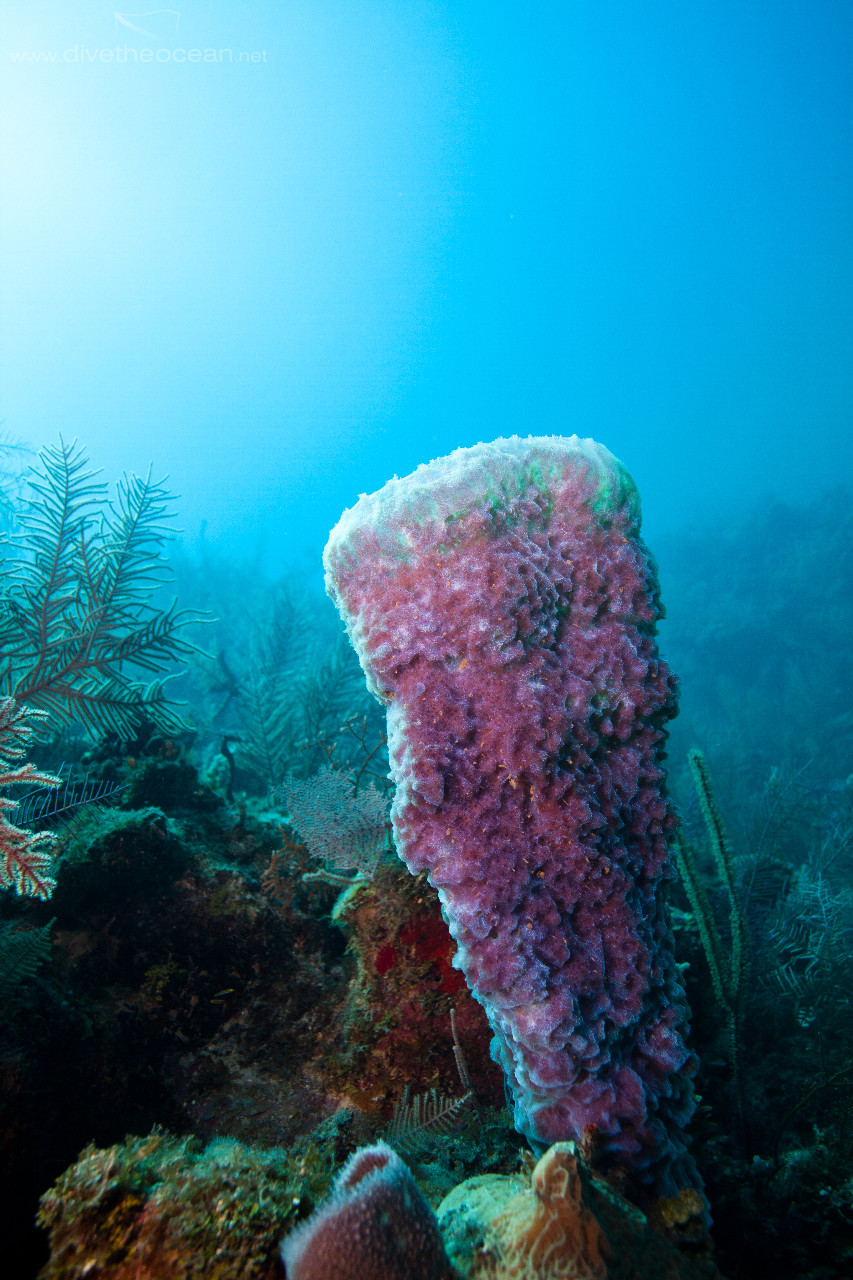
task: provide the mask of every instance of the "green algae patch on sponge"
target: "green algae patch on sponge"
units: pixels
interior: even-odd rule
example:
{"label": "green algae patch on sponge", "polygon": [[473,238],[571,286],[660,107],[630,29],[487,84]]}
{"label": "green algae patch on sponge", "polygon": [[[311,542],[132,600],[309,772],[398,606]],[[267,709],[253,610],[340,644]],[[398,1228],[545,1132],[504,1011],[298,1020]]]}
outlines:
{"label": "green algae patch on sponge", "polygon": [[492,1055],[503,1068],[513,1100],[515,1125],[540,1150],[560,1140],[576,1140],[598,1167],[620,1169],[634,1197],[647,1204],[697,1181],[682,1131],[693,1109],[691,1078],[696,1066],[683,1041],[688,1009],[674,959],[662,884],[671,874],[669,842],[675,823],[662,768],[666,723],[676,712],[676,685],[654,642],[660,608],[654,563],[642,542],[637,491],[624,467],[601,445],[574,437],[514,437],[459,450],[360,498],[332,531],[324,554],[327,588],[343,617],[372,691],[387,704],[389,749],[396,792],[391,814],[397,850],[412,872],[429,874],[458,950],[454,961],[485,1010],[493,1032]]}

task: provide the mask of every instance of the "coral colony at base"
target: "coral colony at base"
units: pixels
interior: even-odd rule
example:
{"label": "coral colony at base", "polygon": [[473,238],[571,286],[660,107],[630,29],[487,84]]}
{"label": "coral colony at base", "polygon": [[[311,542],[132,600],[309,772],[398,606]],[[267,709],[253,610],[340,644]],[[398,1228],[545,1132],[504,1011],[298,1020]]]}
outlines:
{"label": "coral colony at base", "polygon": [[429,872],[458,948],[456,962],[487,1013],[494,1035],[491,1052],[503,1068],[513,1099],[516,1126],[539,1150],[558,1140],[577,1140],[598,1167],[623,1170],[634,1195],[645,1201],[697,1181],[682,1131],[694,1108],[691,1081],[696,1066],[683,1041],[688,1011],[675,960],[661,883],[671,876],[669,844],[675,823],[661,765],[666,723],[676,712],[676,681],[658,655],[654,637],[660,610],[654,564],[640,539],[638,494],[626,470],[602,445],[575,437],[514,437],[457,451],[360,498],[333,529],[324,556],[328,588],[346,623],[373,693],[388,704],[389,747],[396,792],[392,816],[396,848],[413,873]]}

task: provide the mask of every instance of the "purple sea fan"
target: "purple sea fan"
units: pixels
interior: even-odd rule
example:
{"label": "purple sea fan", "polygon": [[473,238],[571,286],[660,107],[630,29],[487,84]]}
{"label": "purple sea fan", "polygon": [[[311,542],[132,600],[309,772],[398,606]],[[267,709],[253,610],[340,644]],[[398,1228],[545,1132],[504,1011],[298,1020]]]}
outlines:
{"label": "purple sea fan", "polygon": [[513,437],[457,451],[360,498],[332,531],[325,553],[327,587],[345,621],[372,691],[388,705],[389,750],[396,793],[392,814],[396,848],[413,873],[428,871],[458,949],[455,961],[487,1013],[494,1035],[492,1050],[513,1092],[516,1127],[540,1148],[559,1140],[579,1140],[598,1165],[622,1168],[640,1200],[671,1194],[696,1179],[682,1130],[693,1109],[691,1078],[696,1064],[682,1041],[688,1013],[660,884],[671,875],[668,844],[675,822],[661,770],[666,723],[676,712],[676,684],[654,644],[659,605],[654,565],[640,538],[639,497],[627,471],[602,445],[575,437]]}
{"label": "purple sea fan", "polygon": [[352,871],[367,879],[372,878],[386,845],[387,799],[372,782],[356,794],[353,780],[347,775],[326,767],[314,777],[302,780],[291,778],[277,790],[277,796],[286,802],[294,823],[311,856],[324,864],[324,874],[334,877],[338,873]]}

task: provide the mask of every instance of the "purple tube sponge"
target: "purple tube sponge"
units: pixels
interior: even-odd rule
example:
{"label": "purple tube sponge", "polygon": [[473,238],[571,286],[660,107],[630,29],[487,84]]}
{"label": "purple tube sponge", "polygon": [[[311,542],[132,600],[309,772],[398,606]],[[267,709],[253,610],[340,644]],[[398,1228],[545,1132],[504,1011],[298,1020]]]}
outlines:
{"label": "purple tube sponge", "polygon": [[286,1237],[281,1247],[288,1280],[412,1280],[454,1280],[456,1274],[446,1256],[436,1218],[404,1163],[392,1149],[382,1142],[356,1151],[337,1176],[330,1198],[307,1220]]}
{"label": "purple tube sponge", "polygon": [[668,1195],[695,1178],[682,1130],[693,1109],[691,1078],[696,1065],[681,1039],[688,1014],[660,884],[671,875],[668,842],[675,823],[661,768],[666,723],[676,712],[676,683],[657,651],[654,637],[660,610],[654,565],[639,536],[639,500],[632,480],[620,463],[602,446],[575,436],[502,439],[457,451],[360,498],[333,529],[324,555],[328,588],[344,619],[372,691],[388,705],[389,742],[396,793],[392,815],[397,850],[413,873],[429,872],[458,949],[456,960],[493,1028],[492,1054],[503,1068],[514,1100],[516,1127],[537,1146],[577,1139],[597,1164],[625,1169],[639,1196]]}

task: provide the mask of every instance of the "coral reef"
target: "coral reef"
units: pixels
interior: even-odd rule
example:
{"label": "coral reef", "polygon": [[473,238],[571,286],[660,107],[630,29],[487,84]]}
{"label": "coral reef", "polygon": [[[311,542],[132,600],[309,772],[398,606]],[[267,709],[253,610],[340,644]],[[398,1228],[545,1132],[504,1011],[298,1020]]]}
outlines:
{"label": "coral reef", "polygon": [[693,1188],[679,1193],[689,1203],[686,1215],[698,1235],[698,1245],[692,1258],[682,1253],[670,1239],[650,1226],[643,1214],[585,1168],[573,1144],[561,1143],[553,1145],[539,1160],[528,1179],[521,1175],[474,1177],[454,1189],[438,1209],[438,1220],[451,1260],[466,1280],[711,1280],[719,1274],[707,1257],[708,1242],[704,1226],[704,1201]]}
{"label": "coral reef", "polygon": [[[170,550],[180,600],[202,600],[219,617],[196,635],[217,657],[182,649],[189,732],[128,691],[139,671],[121,671],[121,733],[103,719],[72,725],[77,694],[109,695],[98,673],[42,715],[25,702],[3,707],[40,739],[3,752],[4,816],[44,859],[27,865],[57,882],[50,901],[16,891],[10,865],[0,907],[0,1275],[29,1280],[44,1266],[67,1276],[194,1272],[282,1278],[281,1236],[310,1216],[354,1151],[382,1140],[395,1149],[433,1210],[464,1181],[451,1217],[442,1209],[446,1251],[463,1277],[575,1267],[572,1239],[595,1245],[609,1275],[709,1274],[703,1198],[694,1185],[657,1199],[606,1157],[591,1170],[578,1143],[531,1185],[533,1162],[504,1105],[504,1073],[489,1056],[490,1024],[453,962],[456,949],[425,869],[414,877],[377,838],[355,885],[336,851],[321,875],[347,877],[346,891],[317,879],[319,845],[272,783],[317,790],[316,814],[343,853],[357,830],[323,786],[327,766],[356,793],[389,792],[383,706],[371,696],[332,605],[300,570],[279,583],[203,549],[197,566]],[[748,521],[675,536],[665,571],[666,651],[686,680],[669,769],[682,818],[683,878],[665,885],[679,963],[694,1013],[692,1044],[700,1056],[692,1147],[713,1208],[716,1257],[729,1280],[756,1280],[771,1266],[778,1280],[831,1280],[850,1273],[853,1256],[853,1035],[848,996],[853,980],[853,806],[851,686],[845,644],[852,618],[850,496],[839,493],[811,507],[762,508]],[[90,617],[92,649],[75,649],[76,609],[98,604],[97,581],[81,583],[81,542],[59,538],[57,491],[46,495],[52,531],[32,526],[33,506],[18,509],[25,568],[10,561],[0,592],[0,678],[29,679],[23,584],[50,616],[57,657],[109,656]],[[544,707],[556,647],[542,658],[546,680],[520,688],[518,736],[471,805],[495,792],[497,818],[545,816],[519,784],[518,755],[549,740],[528,706]],[[519,611],[543,592],[555,513],[543,510],[537,534],[532,503],[506,536],[516,538],[490,591]],[[108,572],[130,529],[94,490],[81,507],[76,450],[40,463],[40,485],[69,476],[69,521],[93,536],[88,565]],[[631,608],[613,614],[604,586],[587,632],[570,632],[571,609],[588,599],[596,579],[581,546],[566,612],[554,614],[555,633],[596,644],[637,627],[640,660],[653,627]],[[587,737],[584,786],[619,766],[624,744],[607,730],[630,723],[630,682],[616,686],[609,671],[589,713],[602,750]],[[619,526],[607,504],[577,512],[579,541],[594,531],[599,576],[609,576]],[[475,656],[421,677],[442,695],[470,675]],[[602,857],[593,856],[581,888],[602,885],[598,915],[612,913]],[[64,587],[51,593],[39,542],[59,550]],[[516,657],[481,670],[503,698]],[[490,751],[511,722],[509,713],[480,720]],[[645,562],[633,530],[617,551],[639,573]],[[483,583],[478,570],[463,580],[459,621]],[[500,493],[487,533],[524,494]],[[134,619],[132,572],[114,600]],[[554,761],[555,777],[584,758],[571,749]],[[619,815],[642,830],[638,799]],[[582,702],[583,683],[572,687],[568,719]],[[427,749],[450,742],[438,723]],[[637,1027],[629,1021],[620,1049],[630,1050]],[[467,830],[455,817],[446,844]],[[149,541],[154,571],[164,543]],[[600,991],[578,1002],[584,1017]]]}
{"label": "coral reef", "polygon": [[[33,1275],[16,1259],[39,1245],[27,1242],[37,1197],[88,1142],[111,1147],[127,1133],[146,1133],[155,1122],[206,1141],[224,1135],[265,1147],[283,1144],[296,1151],[305,1133],[317,1131],[327,1179],[357,1146],[381,1135],[404,1091],[458,1090],[449,1008],[457,1004],[459,1031],[483,1102],[502,1103],[500,1076],[489,1060],[487,1020],[450,964],[452,945],[433,890],[393,863],[355,891],[333,923],[336,887],[303,880],[314,862],[283,825],[285,817],[254,802],[231,808],[199,781],[198,774],[171,742],[151,741],[152,756],[109,757],[105,746],[92,753],[92,765],[126,785],[118,794],[126,807],[86,810],[60,838],[56,890],[49,905],[6,895],[0,938],[0,969],[5,1013],[0,1032],[0,1202],[6,1227],[0,1240],[0,1272]],[[489,1111],[488,1124],[448,1135],[428,1155],[436,1202],[456,1181],[477,1169],[513,1167],[518,1138]],[[302,1198],[302,1214],[325,1184]]]}
{"label": "coral reef", "polygon": [[[281,837],[275,825],[239,818],[199,784],[196,771],[179,760],[161,763],[157,793],[166,806],[89,811],[60,838],[56,891],[49,904],[11,898],[0,901],[4,923],[0,969],[5,1013],[0,1028],[0,1197],[5,1223],[0,1242],[0,1272],[30,1276],[19,1259],[39,1250],[29,1237],[36,1198],[88,1142],[112,1145],[129,1132],[146,1133],[155,1122],[209,1139],[224,1134],[268,1146],[292,1141],[336,1109],[336,1097],[320,1069],[308,1083],[305,1064],[327,1056],[328,1033],[347,987],[343,935],[327,919],[335,891],[302,884],[298,864],[289,870],[290,905],[282,909],[268,899],[259,882]],[[357,1129],[350,1143],[333,1149],[339,1159],[372,1134]],[[124,776],[148,773],[145,759],[123,764]],[[185,787],[182,792],[167,782],[169,768]],[[53,916],[52,939],[37,945]]]}
{"label": "coral reef", "polygon": [[314,1215],[286,1238],[281,1249],[289,1280],[413,1280],[457,1280],[447,1258],[434,1215],[404,1163],[387,1144],[381,1143],[357,1150],[336,1177],[330,1198]]}
{"label": "coral reef", "polygon": [[209,1280],[272,1280],[280,1274],[276,1256],[278,1239],[294,1212],[294,1196],[299,1184],[293,1162],[280,1150],[260,1151],[223,1138],[204,1146],[197,1141],[156,1133],[102,1151],[91,1146],[42,1198],[38,1221],[51,1233],[51,1258],[40,1274],[41,1280],[71,1280],[93,1274],[112,1280],[188,1280],[203,1275]]}
{"label": "coral reef", "polygon": [[461,1085],[453,1057],[451,1014],[454,1010],[459,1036],[472,1066],[474,1089],[479,1099],[500,1106],[503,1101],[502,1079],[488,1057],[488,1027],[483,1012],[468,993],[462,975],[452,965],[454,945],[441,914],[437,895],[423,877],[413,879],[400,865],[381,867],[372,881],[352,886],[335,904],[333,918],[346,930],[357,965],[344,1008],[344,1048],[339,1061],[343,1096],[370,1112],[387,1112],[389,1100],[398,1100],[407,1086],[415,1095],[434,1087],[446,1094],[458,1093]]}
{"label": "coral reef", "polygon": [[288,1150],[264,1149],[221,1138],[204,1145],[195,1138],[177,1138],[160,1130],[103,1150],[91,1145],[42,1197],[38,1221],[50,1233],[51,1253],[39,1280],[71,1280],[96,1273],[105,1280],[153,1280],[157,1277],[268,1280],[282,1275],[278,1244],[288,1280],[514,1280],[720,1280],[708,1254],[702,1198],[692,1189],[655,1208],[655,1225],[585,1167],[572,1144],[555,1144],[527,1174],[475,1176],[452,1188],[435,1215],[408,1166],[384,1141],[355,1149],[328,1187],[329,1167],[324,1148],[333,1134],[328,1127]]}
{"label": "coral reef", "polygon": [[663,787],[661,760],[665,724],[675,711],[675,682],[654,647],[655,625],[660,614],[654,566],[639,536],[639,507],[635,487],[617,460],[591,440],[517,437],[457,451],[359,500],[332,531],[325,553],[327,588],[341,611],[373,692],[387,704],[389,747],[396,790],[392,813],[396,848],[413,873],[429,872],[459,950],[456,959],[495,1032],[491,1051],[503,1068],[514,1098],[516,1126],[538,1146],[576,1137],[601,1167],[619,1168],[631,1178],[632,1192],[645,1202],[697,1181],[682,1134],[693,1109],[691,1078],[696,1064],[682,1042],[687,1012],[660,887],[671,873],[668,842],[676,821]]}

